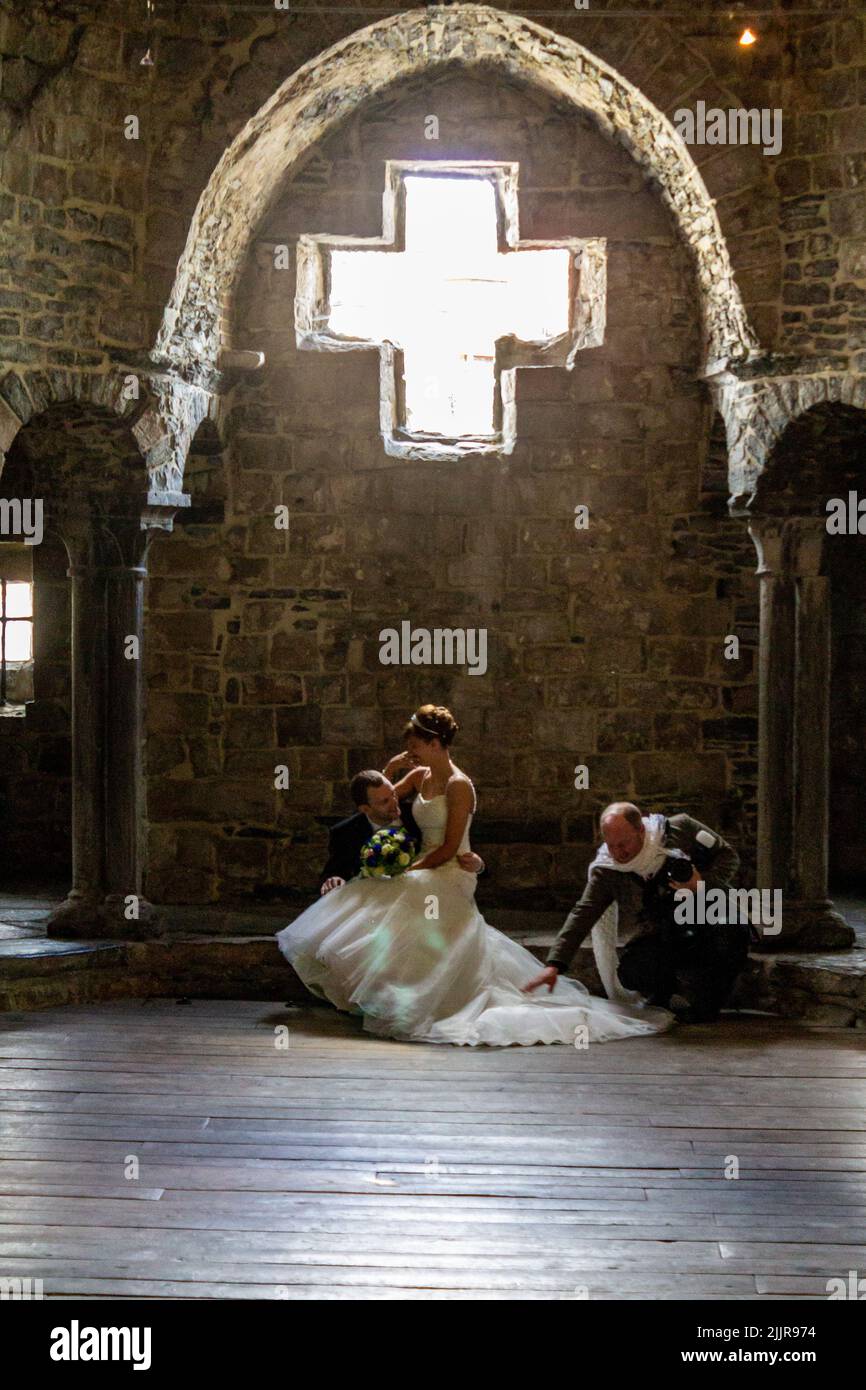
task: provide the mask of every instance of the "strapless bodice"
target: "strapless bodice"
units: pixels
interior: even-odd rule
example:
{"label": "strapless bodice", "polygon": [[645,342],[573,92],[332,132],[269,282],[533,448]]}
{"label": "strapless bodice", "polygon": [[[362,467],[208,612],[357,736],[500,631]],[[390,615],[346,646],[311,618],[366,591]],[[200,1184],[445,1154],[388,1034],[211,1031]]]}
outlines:
{"label": "strapless bodice", "polygon": [[[419,791],[412,805],[412,810],[415,821],[422,833],[422,854],[438,847],[444,843],[448,815],[446,795],[441,794],[426,800]],[[470,830],[472,819],[470,812],[457,854],[467,852],[470,848]]]}

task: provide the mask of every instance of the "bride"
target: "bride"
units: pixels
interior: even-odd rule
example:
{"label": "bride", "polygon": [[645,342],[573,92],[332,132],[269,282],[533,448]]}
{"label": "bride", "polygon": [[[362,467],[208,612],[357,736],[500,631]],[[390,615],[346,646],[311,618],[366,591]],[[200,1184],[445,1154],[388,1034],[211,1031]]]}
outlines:
{"label": "bride", "polygon": [[309,990],[342,1010],[362,1015],[366,1032],[406,1041],[497,1046],[602,1041],[656,1033],[669,1027],[674,1017],[664,1009],[628,1006],[592,996],[581,983],[561,976],[550,993],[528,994],[523,989],[539,968],[531,952],[485,922],[474,903],[475,874],[460,867],[456,856],[469,850],[470,825],[477,805],[472,781],[451,760],[449,748],[459,727],[447,708],[427,704],[411,717],[404,734],[409,759],[418,764],[394,787],[398,799],[416,792],[411,811],[422,834],[421,854],[404,874],[394,879],[355,878],[326,894],[277,935],[278,946]]}

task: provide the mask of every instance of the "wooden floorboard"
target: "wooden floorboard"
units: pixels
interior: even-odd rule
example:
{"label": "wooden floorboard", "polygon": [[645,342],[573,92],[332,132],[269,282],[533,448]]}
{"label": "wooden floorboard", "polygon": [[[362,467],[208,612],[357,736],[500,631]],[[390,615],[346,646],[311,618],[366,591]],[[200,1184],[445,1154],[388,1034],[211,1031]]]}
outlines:
{"label": "wooden floorboard", "polygon": [[357,1021],[320,1007],[213,1001],[133,1000],[0,1016],[0,1275],[42,1278],[45,1297],[104,1299],[645,1299],[826,1299],[826,1280],[866,1267],[866,1063],[862,1034],[751,1018],[587,1048],[458,1049],[393,1043],[364,1035]]}

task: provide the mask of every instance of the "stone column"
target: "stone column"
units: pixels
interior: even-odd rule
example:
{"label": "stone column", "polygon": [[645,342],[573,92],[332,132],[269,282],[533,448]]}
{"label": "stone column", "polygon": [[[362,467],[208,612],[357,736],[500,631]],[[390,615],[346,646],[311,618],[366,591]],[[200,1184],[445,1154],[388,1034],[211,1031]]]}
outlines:
{"label": "stone column", "polygon": [[146,813],[142,748],[144,733],[142,685],[145,557],[150,537],[163,520],[155,509],[153,524],[148,515],[105,521],[75,519],[65,522],[62,533],[70,558],[69,576],[72,584],[72,835],[73,883],[68,896],[48,921],[50,936],[143,938],[160,931],[159,915],[143,897],[143,841]]}
{"label": "stone column", "polygon": [[71,799],[72,885],[67,897],[49,919],[50,935],[97,936],[100,931],[100,912],[105,880],[104,830],[104,786],[102,754],[104,695],[105,588],[104,571],[100,563],[95,534],[87,521],[64,528],[63,537],[71,563],[67,572],[71,582],[71,695],[72,795]]}
{"label": "stone column", "polygon": [[142,748],[144,733],[143,670],[144,642],[144,583],[147,572],[144,562],[151,532],[143,528],[141,518],[127,524],[114,523],[107,529],[114,558],[123,561],[107,567],[106,599],[107,619],[106,653],[105,784],[106,895],[103,910],[103,935],[130,938],[153,936],[158,930],[158,918],[153,907],[142,897],[143,869],[143,841],[146,811]]}
{"label": "stone column", "polygon": [[791,715],[795,661],[795,595],[793,582],[785,564],[783,525],[775,518],[757,518],[748,529],[758,552],[760,630],[759,647],[758,852],[758,886],[788,889],[792,831],[791,819],[780,809],[793,805],[793,723]]}
{"label": "stone column", "polygon": [[758,573],[760,581],[758,887],[783,891],[782,933],[762,940],[763,949],[814,950],[852,945],[854,933],[827,898],[829,763],[829,694],[830,666],[829,580],[820,573],[826,524],[823,517],[755,517],[748,526],[759,556]]}
{"label": "stone column", "polygon": [[[66,496],[51,523],[66,545],[72,591],[71,667],[72,703],[72,841],[73,881],[68,896],[49,919],[48,930],[51,936],[142,938],[162,931],[161,914],[142,898],[146,806],[143,766],[144,717],[143,702],[144,585],[147,549],[153,534],[170,531],[177,508],[190,506],[190,497],[178,490],[154,488],[148,473],[149,489],[140,499],[117,495],[115,511],[90,509],[80,495]],[[159,475],[180,486],[181,466],[173,457],[162,459]]]}
{"label": "stone column", "polygon": [[831,636],[830,580],[820,573],[826,532],[824,517],[814,523],[811,519],[800,521],[792,533],[792,562],[797,576],[796,613],[796,674],[795,707],[797,711],[794,751],[795,779],[793,885],[797,899],[825,908],[833,906],[827,901],[829,810]]}

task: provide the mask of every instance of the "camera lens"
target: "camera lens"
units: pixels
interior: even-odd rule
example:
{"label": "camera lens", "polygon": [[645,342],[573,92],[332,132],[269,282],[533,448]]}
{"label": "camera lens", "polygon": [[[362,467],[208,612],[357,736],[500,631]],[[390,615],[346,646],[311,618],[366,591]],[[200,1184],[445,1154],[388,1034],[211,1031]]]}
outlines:
{"label": "camera lens", "polygon": [[670,858],[667,865],[667,871],[668,877],[671,881],[679,883],[686,883],[691,879],[693,872],[693,867],[691,861],[684,859],[674,858]]}

